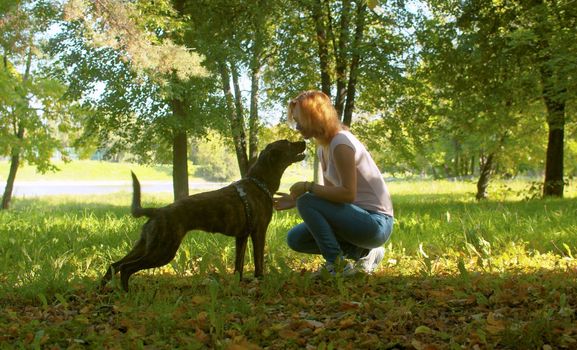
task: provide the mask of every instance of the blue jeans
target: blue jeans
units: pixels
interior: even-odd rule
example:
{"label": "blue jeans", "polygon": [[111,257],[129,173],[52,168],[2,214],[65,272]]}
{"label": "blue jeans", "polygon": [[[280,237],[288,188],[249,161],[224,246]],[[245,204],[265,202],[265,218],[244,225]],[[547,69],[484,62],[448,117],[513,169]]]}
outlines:
{"label": "blue jeans", "polygon": [[294,227],[288,232],[287,241],[290,248],[298,252],[313,254],[321,254],[328,263],[334,263],[339,256],[350,259],[357,260],[368,254],[369,250],[383,245],[389,238],[392,232],[394,219],[387,215],[369,211],[349,203],[336,203],[322,199],[310,193],[305,193],[297,199],[296,206],[299,213],[304,222]]}

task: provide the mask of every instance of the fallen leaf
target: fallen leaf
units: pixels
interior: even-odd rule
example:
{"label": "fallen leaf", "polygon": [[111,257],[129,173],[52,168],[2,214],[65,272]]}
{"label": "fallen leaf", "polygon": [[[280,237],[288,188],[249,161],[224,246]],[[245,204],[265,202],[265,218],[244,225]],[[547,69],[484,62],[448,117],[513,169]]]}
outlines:
{"label": "fallen leaf", "polygon": [[279,336],[284,339],[288,339],[295,340],[300,338],[299,334],[296,332],[292,330],[288,329],[283,329],[278,332],[278,334]]}
{"label": "fallen leaf", "polygon": [[206,296],[196,295],[192,297],[191,301],[193,305],[201,305],[207,303],[208,299],[208,297]]}
{"label": "fallen leaf", "polygon": [[487,317],[487,325],[486,329],[489,333],[493,334],[497,334],[505,330],[506,328],[505,322],[501,320],[498,320],[493,312],[490,312]]}
{"label": "fallen leaf", "polygon": [[349,310],[358,309],[361,305],[361,303],[357,302],[345,302],[340,305],[340,310],[345,311]]}
{"label": "fallen leaf", "polygon": [[322,322],[314,320],[305,320],[305,322],[309,327],[310,328],[316,329],[317,328],[321,328],[325,326]]}
{"label": "fallen leaf", "polygon": [[432,334],[433,332],[429,327],[422,325],[416,328],[414,333],[417,334]]}
{"label": "fallen leaf", "polygon": [[230,344],[227,348],[227,350],[257,350],[262,349],[261,347],[245,340],[238,343]]}
{"label": "fallen leaf", "polygon": [[411,341],[411,345],[417,350],[424,350],[424,344],[419,341],[415,339],[414,339]]}
{"label": "fallen leaf", "polygon": [[339,328],[341,329],[345,329],[349,328],[353,326],[357,323],[354,315],[344,319],[339,322]]}

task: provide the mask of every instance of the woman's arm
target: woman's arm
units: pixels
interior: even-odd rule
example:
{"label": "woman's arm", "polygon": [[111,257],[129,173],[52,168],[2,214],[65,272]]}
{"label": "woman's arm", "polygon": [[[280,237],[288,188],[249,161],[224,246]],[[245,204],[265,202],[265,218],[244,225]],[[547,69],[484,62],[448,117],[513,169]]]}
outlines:
{"label": "woman's arm", "polygon": [[354,151],[351,147],[342,144],[335,147],[333,160],[336,168],[340,176],[342,184],[341,186],[324,186],[316,184],[312,184],[305,182],[298,182],[293,185],[290,190],[293,198],[297,198],[309,189],[314,194],[324,199],[340,203],[350,203],[354,201],[356,197],[357,186],[355,156]]}

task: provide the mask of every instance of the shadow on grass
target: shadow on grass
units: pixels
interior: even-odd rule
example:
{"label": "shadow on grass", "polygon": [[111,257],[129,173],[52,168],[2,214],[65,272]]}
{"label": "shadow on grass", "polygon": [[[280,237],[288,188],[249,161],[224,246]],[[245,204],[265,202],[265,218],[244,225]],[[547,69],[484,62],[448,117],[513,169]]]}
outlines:
{"label": "shadow on grass", "polygon": [[[131,290],[128,294],[111,287],[102,293],[96,287],[107,266],[128,251],[143,222],[129,217],[130,193],[111,198],[71,199],[26,199],[15,201],[13,210],[0,214],[0,224],[4,237],[0,238],[0,280],[3,284],[0,299],[0,340],[17,348],[72,348],[81,346],[91,348],[133,348],[134,344],[162,349],[187,348],[241,348],[298,349],[304,348],[403,349],[520,349],[573,348],[577,342],[577,265],[569,251],[560,252],[545,243],[552,241],[574,247],[575,241],[568,238],[575,232],[577,199],[518,202],[470,202],[455,200],[453,196],[398,196],[394,198],[397,223],[384,264],[374,276],[312,280],[309,273],[300,273],[300,260],[309,257],[291,252],[284,246],[285,225],[291,225],[295,214],[283,212],[270,224],[266,260],[266,274],[263,280],[252,279],[251,251],[247,253],[245,271],[246,281],[241,282],[231,273],[234,263],[234,239],[206,233],[188,234],[176,258],[165,268],[139,272],[131,278]],[[417,248],[420,242],[435,245],[438,252],[426,258],[405,247]],[[549,249],[557,254],[538,255],[528,248]],[[505,250],[512,242],[521,242],[523,249]],[[476,254],[463,248],[464,241],[479,249]],[[488,240],[490,251],[483,251],[480,238]]]}
{"label": "shadow on grass", "polygon": [[[85,341],[92,347],[130,347],[136,339],[147,345],[162,349],[181,348],[240,348],[299,349],[303,348],[404,349],[455,349],[459,348],[518,349],[573,348],[577,334],[574,322],[577,296],[576,270],[556,271],[540,269],[528,272],[486,273],[473,272],[469,274],[429,276],[404,275],[389,269],[382,269],[372,276],[361,275],[351,278],[311,279],[310,274],[272,269],[261,280],[249,279],[239,282],[237,276],[224,272],[184,275],[161,273],[138,273],[132,281],[131,290],[128,294],[115,289],[96,291],[92,286],[76,288],[50,299],[43,305],[23,305],[12,299],[3,318],[14,326],[2,335],[13,344],[25,344],[28,334],[41,324],[47,337],[43,346],[73,346],[74,342]],[[26,317],[21,317],[18,312],[26,309]]]}
{"label": "shadow on grass", "polygon": [[135,278],[134,291],[119,297],[134,314],[148,307],[165,314],[170,308],[179,309],[179,315],[206,315],[193,318],[193,324],[211,336],[204,339],[204,346],[230,341],[241,335],[250,343],[274,349],[316,347],[330,344],[335,348],[398,349],[490,348],[495,349],[540,349],[547,345],[553,348],[571,348],[577,336],[577,328],[574,324],[577,295],[576,270],[558,271],[539,269],[532,272],[485,273],[473,272],[466,276],[427,276],[395,275],[395,271],[382,271],[373,276],[311,280],[310,275],[291,272],[270,273],[261,281],[251,279],[239,283],[235,276],[217,274],[183,277],[165,275],[157,276],[146,275]]}
{"label": "shadow on grass", "polygon": [[[96,217],[106,217],[110,215],[114,215],[119,216],[125,214],[130,214],[130,208],[132,200],[132,193],[124,192],[119,193],[96,195],[69,196],[61,195],[40,197],[24,198],[17,198],[13,200],[12,205],[9,211],[18,212],[30,212],[35,211],[49,215],[59,215],[77,213],[77,214],[90,213]],[[159,207],[171,203],[173,197],[169,194],[151,194],[142,200],[143,206],[150,206]]]}

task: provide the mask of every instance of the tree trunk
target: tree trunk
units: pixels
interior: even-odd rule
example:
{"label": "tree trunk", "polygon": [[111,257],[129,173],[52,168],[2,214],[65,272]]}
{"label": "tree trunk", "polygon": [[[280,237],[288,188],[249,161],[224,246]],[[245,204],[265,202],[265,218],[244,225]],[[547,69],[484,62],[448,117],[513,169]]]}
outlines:
{"label": "tree trunk", "polygon": [[8,178],[7,179],[4,192],[2,199],[2,205],[1,209],[9,209],[12,197],[14,184],[16,176],[20,161],[20,157],[19,153],[11,155],[11,160]]}
{"label": "tree trunk", "polygon": [[[12,198],[13,188],[18,168],[20,164],[21,148],[20,144],[24,139],[25,128],[23,124],[20,120],[14,127],[15,135],[18,143],[12,146],[10,169],[2,199],[2,205],[0,209],[8,209]],[[26,60],[25,71],[23,77],[23,85],[29,80],[32,60],[32,47],[33,37],[30,36],[27,56]],[[4,69],[7,69],[7,56],[4,54]]]}
{"label": "tree trunk", "polygon": [[553,79],[553,73],[547,68],[542,68],[541,72],[543,84],[544,101],[547,109],[548,137],[548,142],[546,155],[545,176],[543,191],[543,197],[563,197],[564,187],[563,171],[564,169],[564,141],[565,109],[566,105],[565,100],[560,97],[564,94],[565,90],[556,91]]}
{"label": "tree trunk", "polygon": [[323,14],[323,0],[316,0],[312,6],[312,15],[316,31],[320,66],[321,82],[321,90],[330,97],[331,95],[331,80],[329,68],[329,44],[327,34],[326,25]]}
{"label": "tree trunk", "polygon": [[490,153],[486,158],[480,156],[480,175],[477,184],[477,190],[476,199],[478,200],[487,199],[488,197],[487,190],[492,172],[494,157],[494,153]]}
{"label": "tree trunk", "polygon": [[[1,209],[9,209],[12,197],[15,180],[16,176],[20,163],[20,145],[13,146],[13,147],[9,172],[4,191],[2,199],[2,204]],[[23,124],[19,124],[18,129],[16,135],[19,141],[23,140],[24,132]]]}
{"label": "tree trunk", "polygon": [[[544,54],[541,60],[540,72],[543,97],[547,112],[548,136],[548,142],[546,154],[545,176],[543,188],[543,197],[563,197],[564,187],[563,173],[564,163],[564,131],[565,121],[566,95],[567,89],[561,82],[559,78],[559,73],[555,71],[554,67],[560,63],[554,63],[549,52],[551,50],[548,39],[553,34],[555,30],[546,24],[549,22],[543,22],[541,41],[539,43],[540,49]],[[539,4],[543,4],[543,1],[538,1]]]}
{"label": "tree trunk", "polygon": [[543,196],[563,197],[564,187],[563,171],[564,167],[564,116],[565,104],[552,101],[546,97],[545,100],[548,112],[548,142],[546,156],[545,177],[543,191]]}
{"label": "tree trunk", "polygon": [[[174,130],[172,143],[173,157],[173,195],[175,200],[187,197],[189,195],[188,170],[188,138],[185,128],[179,128],[178,130]],[[178,119],[182,118],[182,119],[186,118],[183,101],[177,100],[173,100],[172,103],[173,113]],[[185,1],[179,0],[174,0],[173,3],[175,10],[181,15],[183,14]]]}
{"label": "tree trunk", "polygon": [[225,97],[229,120],[239,168],[242,178],[246,175],[248,168],[248,159],[246,149],[246,135],[244,129],[244,125],[242,121],[242,116],[237,115],[237,109],[235,106],[234,98],[230,84],[230,75],[226,63],[220,61],[219,66],[223,92]]}
{"label": "tree trunk", "polygon": [[358,66],[359,68],[361,54],[360,49],[364,34],[366,12],[367,8],[366,1],[362,0],[357,2],[357,9],[355,35],[352,46],[352,53],[351,62],[349,70],[349,78],[347,90],[346,106],[345,107],[343,119],[343,124],[350,126],[352,122],[352,115],[355,106],[356,88],[358,73]]}
{"label": "tree trunk", "polygon": [[[173,165],[173,170],[172,174],[173,180],[173,191],[174,199],[176,200],[187,197],[189,195],[188,172],[188,163],[187,148],[188,150],[187,133],[185,128],[179,128],[174,130],[172,143],[173,157],[172,161]],[[171,104],[173,115],[179,121],[186,117],[183,102],[179,100],[172,100]]]}
{"label": "tree trunk", "polygon": [[351,0],[343,0],[342,5],[340,25],[340,30],[338,46],[336,46],[337,53],[336,54],[336,89],[335,106],[339,119],[342,120],[345,102],[347,93],[346,89],[347,85],[347,78],[346,80],[348,62],[347,61],[347,48],[350,44],[350,36],[349,34],[351,6]]}
{"label": "tree trunk", "polygon": [[187,134],[185,130],[180,131],[176,131],[173,140],[173,185],[174,199],[176,200],[184,198],[189,195],[188,172],[188,166],[187,149],[188,145],[187,140]]}
{"label": "tree trunk", "polygon": [[242,101],[242,95],[240,87],[238,70],[235,64],[231,62],[230,66],[231,68],[230,70],[233,83],[234,97],[234,103],[237,117],[239,121],[243,120],[244,112]]}
{"label": "tree trunk", "polygon": [[261,70],[260,66],[258,62],[254,62],[253,66],[251,70],[251,92],[250,105],[249,128],[249,164],[252,165],[256,160],[258,156],[258,134],[259,120],[258,109],[259,89],[259,85]]}
{"label": "tree trunk", "polygon": [[460,171],[459,172],[460,167],[461,147],[460,143],[457,139],[453,139],[454,152],[454,162],[452,168],[453,176],[458,178]]}
{"label": "tree trunk", "polygon": [[[330,97],[331,95],[331,80],[329,66],[330,68],[329,55],[329,42],[327,34],[327,26],[326,21],[323,15],[323,0],[315,0],[311,9],[316,32],[316,38],[318,46],[318,50],[320,66],[321,84],[321,91]],[[319,172],[320,165],[318,157],[316,156],[318,144],[315,148],[315,154],[313,168],[313,175],[315,183],[320,183]]]}
{"label": "tree trunk", "polygon": [[[268,28],[269,20],[262,16],[258,16],[253,22],[254,28],[254,42],[250,64],[251,86],[249,121],[249,147],[248,151],[249,167],[257,160],[259,151],[258,146],[258,134],[260,126],[259,108],[260,86],[261,72],[265,61],[267,52],[265,34]],[[266,1],[262,0],[257,2],[260,12]]]}

